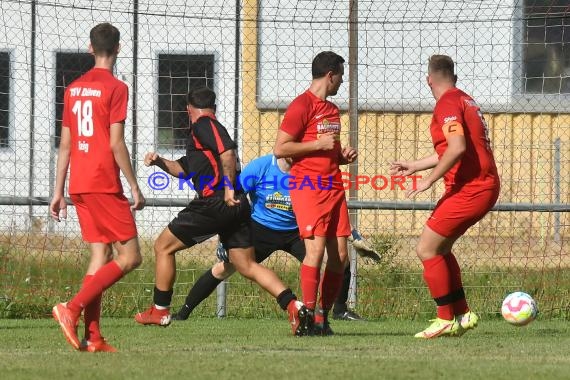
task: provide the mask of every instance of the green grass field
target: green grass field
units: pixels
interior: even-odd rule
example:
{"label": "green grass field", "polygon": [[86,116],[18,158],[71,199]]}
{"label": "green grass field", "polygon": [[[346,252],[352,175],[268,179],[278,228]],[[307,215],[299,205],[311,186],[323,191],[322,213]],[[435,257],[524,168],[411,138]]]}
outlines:
{"label": "green grass field", "polygon": [[293,378],[366,379],[570,379],[570,329],[567,321],[538,320],[523,328],[514,327],[501,320],[483,320],[478,328],[459,338],[443,338],[427,341],[414,339],[412,335],[426,326],[428,322],[406,321],[333,322],[336,334],[332,337],[292,337],[284,315],[282,319],[195,318],[184,322],[175,322],[168,328],[138,326],[131,318],[103,318],[103,330],[107,339],[119,349],[118,354],[74,352],[64,339],[55,321],[46,319],[32,320],[0,320],[0,378],[5,379],[246,379],[289,379]]}

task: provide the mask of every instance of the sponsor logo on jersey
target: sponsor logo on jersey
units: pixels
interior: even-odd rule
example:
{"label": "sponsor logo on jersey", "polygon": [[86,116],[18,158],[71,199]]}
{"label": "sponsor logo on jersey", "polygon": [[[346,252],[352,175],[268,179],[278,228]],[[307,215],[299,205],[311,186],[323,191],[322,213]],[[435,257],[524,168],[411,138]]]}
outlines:
{"label": "sponsor logo on jersey", "polygon": [[78,150],[81,151],[85,151],[83,152],[88,153],[89,147],[89,143],[88,143],[85,141],[78,141]]}
{"label": "sponsor logo on jersey", "polygon": [[292,211],[292,205],[290,196],[285,196],[279,192],[274,192],[276,193],[271,194],[266,197],[265,203],[265,207],[269,209],[276,209],[286,211]]}
{"label": "sponsor logo on jersey", "polygon": [[333,132],[337,134],[340,134],[341,126],[340,122],[338,121],[331,122],[331,121],[325,119],[321,122],[317,124],[317,135],[323,134],[326,133]]}

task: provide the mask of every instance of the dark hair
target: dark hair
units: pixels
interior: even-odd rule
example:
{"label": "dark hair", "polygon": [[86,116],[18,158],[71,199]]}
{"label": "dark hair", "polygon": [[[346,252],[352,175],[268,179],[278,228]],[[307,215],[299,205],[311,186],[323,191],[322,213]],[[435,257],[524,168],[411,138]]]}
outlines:
{"label": "dark hair", "polygon": [[341,56],[331,51],[324,51],[317,54],[313,60],[312,65],[312,75],[313,79],[323,78],[328,72],[332,72],[334,74],[339,74],[341,66],[345,61]]}
{"label": "dark hair", "polygon": [[457,80],[457,77],[454,73],[454,63],[451,57],[444,55],[433,55],[429,58],[429,62],[428,69],[429,73],[436,73],[445,78],[451,80],[454,84]]}
{"label": "dark hair", "polygon": [[210,108],[215,109],[216,95],[214,91],[207,87],[201,87],[190,90],[187,96],[187,103],[192,106],[199,109],[203,109]]}
{"label": "dark hair", "polygon": [[90,32],[90,40],[92,48],[95,54],[100,55],[111,56],[116,53],[116,50],[119,44],[120,37],[120,33],[118,29],[109,23],[101,23],[92,28]]}

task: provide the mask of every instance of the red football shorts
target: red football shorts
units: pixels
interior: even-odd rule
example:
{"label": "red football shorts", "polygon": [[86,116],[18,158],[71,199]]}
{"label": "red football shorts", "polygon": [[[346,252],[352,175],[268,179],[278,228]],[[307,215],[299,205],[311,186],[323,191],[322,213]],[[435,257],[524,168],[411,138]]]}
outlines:
{"label": "red football shorts", "polygon": [[101,193],[84,193],[82,194],[71,194],[70,196],[75,206],[77,212],[82,234],[83,240],[89,243],[110,243],[120,241],[127,241],[137,236],[137,231],[135,223],[128,200],[123,194]]}
{"label": "red football shorts", "polygon": [[291,189],[290,194],[293,208],[299,228],[300,238],[309,238],[313,236],[333,237],[344,236],[349,236],[351,232],[347,206],[344,189],[317,189]]}
{"label": "red football shorts", "polygon": [[491,209],[495,204],[499,195],[499,188],[494,189],[474,190],[463,190],[456,192],[448,192],[440,199],[427,222],[427,226],[437,233],[445,237],[458,237],[464,234],[466,230],[484,217]]}

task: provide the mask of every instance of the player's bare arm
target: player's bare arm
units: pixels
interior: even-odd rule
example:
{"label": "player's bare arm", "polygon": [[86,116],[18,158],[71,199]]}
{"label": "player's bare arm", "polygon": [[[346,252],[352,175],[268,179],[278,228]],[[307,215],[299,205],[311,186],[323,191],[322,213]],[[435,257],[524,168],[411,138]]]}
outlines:
{"label": "player's bare arm", "polygon": [[153,166],[157,166],[164,171],[172,176],[177,177],[182,173],[186,173],[183,168],[178,161],[165,159],[155,152],[146,152],[144,159],[144,164],[148,167]]}
{"label": "player's bare arm", "polygon": [[282,130],[279,129],[273,151],[274,155],[278,158],[289,157],[297,157],[306,155],[306,154],[321,150],[333,150],[336,138],[336,134],[332,132],[321,134],[317,140],[304,142],[297,142],[295,137]]}
{"label": "player's bare arm", "polygon": [[358,155],[357,151],[353,148],[348,146],[341,149],[340,155],[339,164],[344,165],[349,164],[353,162],[357,159]]}
{"label": "player's bare arm", "polygon": [[439,160],[438,154],[434,153],[434,154],[415,161],[404,161],[400,160],[391,162],[389,172],[392,175],[397,175],[406,176],[414,174],[415,172],[422,171],[428,169],[434,168],[437,164]]}
{"label": "player's bare arm", "polygon": [[[235,185],[236,177],[236,165],[237,159],[235,151],[231,149],[220,154],[220,159],[222,166],[223,174],[226,180],[231,183]],[[235,198],[235,193],[234,188],[228,186],[224,186],[224,200],[228,206],[235,206],[241,202]]]}
{"label": "player's bare arm", "polygon": [[64,197],[64,190],[66,178],[70,160],[71,137],[69,129],[65,127],[61,129],[61,136],[57,164],[56,175],[56,179],[54,191],[54,196],[50,204],[50,212],[52,219],[53,219],[59,222],[60,218],[67,219],[67,204]]}
{"label": "player's bare arm", "polygon": [[110,146],[117,164],[130,186],[133,199],[133,205],[130,207],[134,210],[140,210],[144,208],[145,203],[145,199],[139,187],[132,168],[128,149],[124,140],[124,123],[113,123],[110,128]]}
{"label": "player's bare arm", "polygon": [[466,143],[463,135],[453,135],[446,138],[448,146],[441,158],[430,174],[419,181],[415,189],[410,190],[406,193],[408,197],[412,197],[430,188],[435,182],[441,178],[461,159],[466,149]]}

